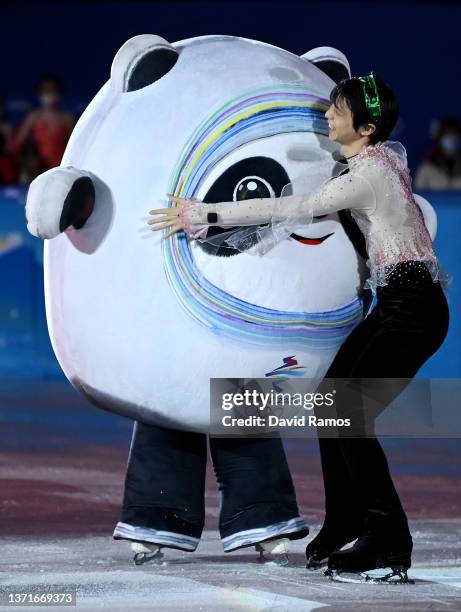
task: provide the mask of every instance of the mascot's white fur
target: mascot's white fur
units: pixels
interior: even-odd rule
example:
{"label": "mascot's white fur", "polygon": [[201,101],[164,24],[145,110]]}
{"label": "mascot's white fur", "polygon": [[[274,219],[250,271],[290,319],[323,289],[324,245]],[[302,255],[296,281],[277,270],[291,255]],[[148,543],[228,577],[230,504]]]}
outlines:
{"label": "mascot's white fur", "polygon": [[[29,232],[45,239],[45,292],[49,333],[58,361],[71,383],[93,403],[111,411],[159,425],[207,432],[209,425],[209,378],[322,377],[344,339],[362,317],[361,289],[367,269],[337,214],[317,218],[262,257],[222,249],[214,252],[180,233],[164,241],[146,225],[148,210],[167,205],[166,193],[199,198],[210,202],[279,195],[284,185],[309,171],[323,180],[334,173],[336,145],[329,140],[324,114],[334,81],[350,75],[345,55],[326,46],[299,56],[268,44],[231,36],[205,36],[172,43],[153,35],[138,35],[125,43],[115,56],[109,79],[79,119],[60,166],[39,176],[30,186],[26,210]],[[420,201],[431,233],[435,235],[435,215],[427,203]]]}

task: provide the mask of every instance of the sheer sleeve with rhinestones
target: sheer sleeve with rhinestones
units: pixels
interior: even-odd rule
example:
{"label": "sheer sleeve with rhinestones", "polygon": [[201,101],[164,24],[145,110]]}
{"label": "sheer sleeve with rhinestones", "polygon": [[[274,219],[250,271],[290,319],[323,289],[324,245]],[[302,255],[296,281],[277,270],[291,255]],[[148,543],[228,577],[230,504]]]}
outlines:
{"label": "sheer sleeve with rhinestones", "polygon": [[[286,185],[280,197],[251,199],[232,202],[189,204],[182,208],[180,216],[187,234],[218,246],[227,245],[235,249],[253,254],[264,254],[282,240],[287,238],[296,228],[301,229],[310,224],[314,216],[330,214],[348,208],[371,213],[377,204],[373,188],[365,176],[348,174],[327,181],[323,186],[312,193],[302,192],[303,181],[295,181]],[[212,226],[230,230],[211,235],[207,231]],[[296,192],[286,196],[290,192]]]}

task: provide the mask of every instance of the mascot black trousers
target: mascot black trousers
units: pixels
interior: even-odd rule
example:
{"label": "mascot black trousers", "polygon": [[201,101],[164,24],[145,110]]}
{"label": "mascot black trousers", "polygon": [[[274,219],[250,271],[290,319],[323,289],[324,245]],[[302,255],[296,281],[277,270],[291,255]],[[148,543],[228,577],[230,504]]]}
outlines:
{"label": "mascot black trousers", "polygon": [[[428,359],[442,344],[448,331],[449,311],[445,294],[439,282],[434,282],[424,263],[408,261],[397,265],[388,278],[388,285],[377,288],[377,304],[370,314],[353,330],[341,347],[324,377],[334,379],[382,379],[382,384],[386,385],[386,379],[411,379]],[[384,452],[373,432],[356,437],[339,434],[335,437],[322,437],[319,431],[319,441],[325,490],[325,525],[334,532],[356,536],[366,530],[385,538],[395,536],[409,537],[407,519],[392,481]],[[341,394],[336,399],[339,416],[349,415],[360,417],[361,406],[341,405]],[[396,389],[389,385],[389,402],[396,397]]]}
{"label": "mascot black trousers", "polygon": [[[122,514],[113,534],[113,538],[145,541],[193,552],[197,546],[203,529],[205,516],[205,482],[207,458],[207,435],[167,429],[136,421],[134,428],[127,469]],[[220,492],[219,527],[223,545],[226,552],[276,537],[303,538],[309,533],[308,527],[299,515],[293,484],[280,438],[210,438],[209,442],[212,461]]]}

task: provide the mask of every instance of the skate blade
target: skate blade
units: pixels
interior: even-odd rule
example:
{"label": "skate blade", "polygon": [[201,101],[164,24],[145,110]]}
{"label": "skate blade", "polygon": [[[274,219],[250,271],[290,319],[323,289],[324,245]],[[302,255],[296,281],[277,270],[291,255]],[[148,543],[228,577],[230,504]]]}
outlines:
{"label": "skate blade", "polygon": [[134,555],[133,560],[136,566],[142,565],[148,563],[157,564],[161,564],[164,554],[159,550],[152,553],[145,553],[141,552]]}
{"label": "skate blade", "polygon": [[368,574],[365,572],[342,572],[339,570],[326,570],[325,575],[335,582],[360,584],[364,583],[371,584],[414,584],[414,580],[408,578],[407,572],[407,568],[391,568],[390,572],[382,576],[376,576]]}
{"label": "skate blade", "polygon": [[277,555],[265,556],[261,551],[259,556],[256,560],[257,563],[262,564],[269,565],[286,566],[290,563],[288,555],[287,553]]}

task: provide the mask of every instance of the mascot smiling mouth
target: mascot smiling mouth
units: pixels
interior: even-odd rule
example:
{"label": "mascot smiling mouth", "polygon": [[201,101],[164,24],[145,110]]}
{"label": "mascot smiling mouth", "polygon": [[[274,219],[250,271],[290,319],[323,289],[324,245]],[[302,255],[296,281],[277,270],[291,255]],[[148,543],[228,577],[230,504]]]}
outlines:
{"label": "mascot smiling mouth", "polygon": [[303,244],[310,245],[318,245],[322,243],[331,236],[334,234],[332,233],[328,234],[324,236],[317,238],[307,238],[299,235],[295,233],[290,234],[290,238],[293,238],[299,242]]}
{"label": "mascot smiling mouth", "polygon": [[[211,255],[225,257],[237,255],[242,252],[226,243],[226,236],[219,236],[242,228],[237,227],[233,228],[222,228],[218,226],[210,226],[208,232],[207,239],[203,240],[197,240],[196,243],[204,251]],[[334,231],[323,236],[312,238],[300,235],[296,233],[291,233],[289,237],[304,245],[315,246],[321,244],[334,234]],[[267,225],[265,224],[258,227],[267,227]]]}

